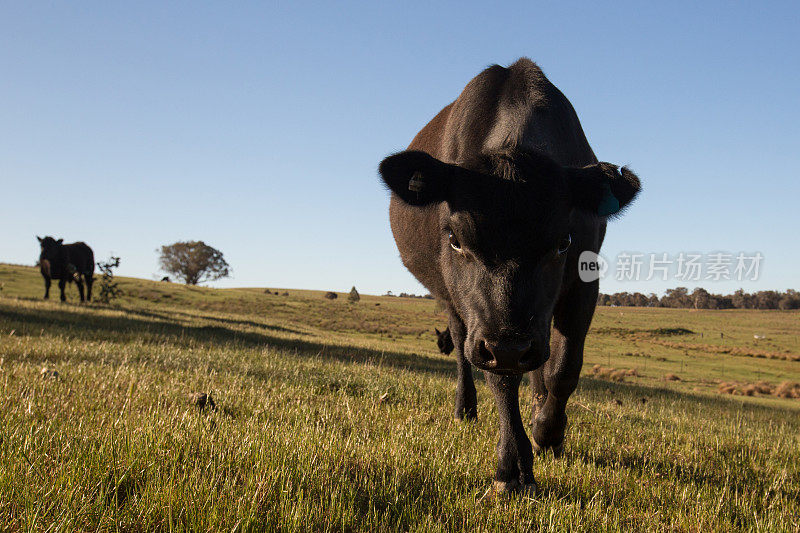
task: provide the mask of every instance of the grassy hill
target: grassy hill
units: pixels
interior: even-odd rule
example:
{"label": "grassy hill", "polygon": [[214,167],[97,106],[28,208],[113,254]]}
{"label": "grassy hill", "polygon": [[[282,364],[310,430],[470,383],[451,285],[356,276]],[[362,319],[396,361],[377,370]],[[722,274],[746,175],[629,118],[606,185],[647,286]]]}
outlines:
{"label": "grassy hill", "polygon": [[[453,421],[454,361],[437,353],[432,328],[446,323],[430,300],[365,296],[357,304],[323,299],[323,292],[282,289],[209,289],[121,277],[124,296],[111,306],[78,304],[75,287],[68,289],[69,303],[44,302],[41,276],[31,267],[0,265],[0,527],[9,530],[238,530],[525,530],[534,529],[772,530],[798,531],[800,522],[800,400],[791,398],[791,383],[800,381],[800,313],[775,311],[698,311],[599,307],[589,339],[582,382],[569,407],[570,428],[564,458],[541,457],[533,467],[542,491],[533,499],[482,499],[494,470],[497,423],[493,403],[478,374],[479,422],[470,425]],[[195,391],[211,392],[218,408],[201,412],[187,397]],[[523,412],[530,413],[530,395],[523,392]]]}

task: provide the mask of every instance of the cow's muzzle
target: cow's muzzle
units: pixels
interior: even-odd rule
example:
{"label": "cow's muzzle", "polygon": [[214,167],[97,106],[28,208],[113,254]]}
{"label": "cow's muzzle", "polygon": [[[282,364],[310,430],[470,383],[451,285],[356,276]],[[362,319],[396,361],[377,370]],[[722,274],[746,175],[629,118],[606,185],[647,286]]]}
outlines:
{"label": "cow's muzzle", "polygon": [[538,350],[533,347],[531,340],[513,341],[498,341],[480,340],[469,358],[470,362],[479,369],[498,374],[521,374],[534,370],[543,364],[549,354],[543,352],[548,350]]}

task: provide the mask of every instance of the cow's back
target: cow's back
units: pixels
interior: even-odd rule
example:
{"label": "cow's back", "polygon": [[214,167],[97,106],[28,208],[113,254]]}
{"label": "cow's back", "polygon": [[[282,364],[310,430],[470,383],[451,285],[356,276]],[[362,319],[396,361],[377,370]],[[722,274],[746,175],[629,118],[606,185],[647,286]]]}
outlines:
{"label": "cow's back", "polygon": [[92,274],[94,271],[94,257],[92,249],[85,242],[77,242],[61,246],[64,251],[64,260],[66,264],[73,265],[76,271],[85,274]]}
{"label": "cow's back", "polygon": [[446,107],[418,133],[408,148],[424,151],[446,162],[455,163],[467,160],[483,152],[507,148],[524,148],[542,151],[564,166],[580,167],[598,162],[589,145],[574,109],[563,93],[548,80],[538,66],[528,58],[522,58],[509,67],[491,66],[470,81],[456,101]]}

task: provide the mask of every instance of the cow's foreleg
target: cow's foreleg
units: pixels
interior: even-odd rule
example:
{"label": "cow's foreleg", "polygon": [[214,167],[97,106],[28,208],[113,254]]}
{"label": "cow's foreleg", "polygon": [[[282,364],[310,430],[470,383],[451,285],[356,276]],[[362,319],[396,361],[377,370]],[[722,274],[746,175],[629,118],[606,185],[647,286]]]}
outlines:
{"label": "cow's foreleg", "polygon": [[66,301],[65,291],[65,287],[67,282],[65,279],[60,279],[59,282],[60,295],[60,299],[62,302]]}
{"label": "cow's foreleg", "polygon": [[485,372],[486,381],[494,396],[499,416],[500,438],[497,447],[498,462],[493,487],[496,492],[515,492],[520,490],[529,491],[537,489],[532,471],[533,457],[532,445],[526,434],[519,407],[519,386],[521,382],[522,376],[501,376]]}
{"label": "cow's foreleg", "polygon": [[49,293],[51,285],[51,279],[49,278],[44,278],[45,284],[45,290],[44,299],[49,299]]}
{"label": "cow's foreleg", "polygon": [[551,448],[557,458],[563,451],[564,436],[567,423],[566,408],[568,399],[577,386],[582,365],[585,337],[590,325],[597,297],[597,283],[591,284],[577,282],[576,286],[559,301],[554,312],[553,327],[550,346],[550,357],[542,367],[531,374],[533,397],[532,435],[534,448],[538,453]]}
{"label": "cow's foreleg", "polygon": [[94,279],[93,278],[93,274],[86,274],[85,276],[87,291],[87,301],[91,302],[92,298],[92,287]]}
{"label": "cow's foreleg", "polygon": [[477,396],[471,366],[464,356],[464,344],[466,336],[466,329],[463,323],[458,317],[451,313],[449,324],[452,340],[454,344],[457,364],[458,378],[455,405],[455,418],[460,419],[473,420],[477,418]]}
{"label": "cow's foreleg", "polygon": [[75,275],[75,282],[77,286],[79,292],[80,300],[81,302],[85,302],[84,286],[83,281],[80,274]]}

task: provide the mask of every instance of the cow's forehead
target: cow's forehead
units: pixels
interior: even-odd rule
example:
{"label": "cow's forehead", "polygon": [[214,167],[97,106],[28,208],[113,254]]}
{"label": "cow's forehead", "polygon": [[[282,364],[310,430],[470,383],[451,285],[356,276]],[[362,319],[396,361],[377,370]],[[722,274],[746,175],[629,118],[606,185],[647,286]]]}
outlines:
{"label": "cow's forehead", "polygon": [[456,183],[448,200],[444,223],[449,225],[462,239],[479,248],[488,255],[496,257],[527,255],[551,247],[567,229],[571,212],[568,187],[562,168],[545,155],[529,151],[508,150],[485,154],[462,165],[471,172]]}
{"label": "cow's forehead", "polygon": [[545,237],[552,231],[558,232],[568,223],[570,212],[568,205],[564,202],[551,201],[531,203],[524,205],[509,205],[504,208],[487,209],[480,207],[473,209],[463,207],[454,209],[452,203],[446,213],[444,222],[448,225],[470,232],[489,233],[495,232],[524,234],[534,239],[538,235]]}
{"label": "cow's forehead", "polygon": [[546,226],[569,214],[568,191],[557,179],[537,179],[531,182],[518,182],[487,177],[486,180],[473,181],[455,189],[454,193],[448,201],[450,216],[456,217],[465,216],[474,219],[476,224],[482,225],[487,224],[533,226]]}
{"label": "cow's forehead", "polygon": [[468,172],[468,177],[455,185],[461,195],[489,201],[508,207],[518,206],[523,209],[526,205],[540,201],[550,201],[553,196],[563,195],[567,186],[564,169],[545,154],[527,150],[508,150],[497,152],[486,153],[465,162],[461,164]]}

